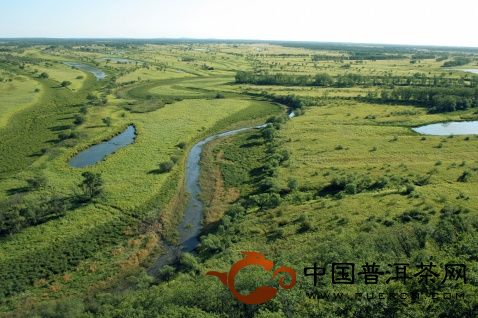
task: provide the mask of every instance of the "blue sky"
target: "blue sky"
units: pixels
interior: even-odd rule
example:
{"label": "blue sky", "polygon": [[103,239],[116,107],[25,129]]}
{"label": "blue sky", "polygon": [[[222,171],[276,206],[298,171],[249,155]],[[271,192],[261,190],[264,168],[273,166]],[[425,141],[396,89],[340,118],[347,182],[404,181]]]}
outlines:
{"label": "blue sky", "polygon": [[94,37],[175,38],[179,37],[198,38],[334,41],[343,42],[478,46],[477,26],[478,10],[478,1],[472,0],[445,1],[441,0],[402,0],[398,1],[376,0],[287,0],[129,0],[0,0],[0,37]]}

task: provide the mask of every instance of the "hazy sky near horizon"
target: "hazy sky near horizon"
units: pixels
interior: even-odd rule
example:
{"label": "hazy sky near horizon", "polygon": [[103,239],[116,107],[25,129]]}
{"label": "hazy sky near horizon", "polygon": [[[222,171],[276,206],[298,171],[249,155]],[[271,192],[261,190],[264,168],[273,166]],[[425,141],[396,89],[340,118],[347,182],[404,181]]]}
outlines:
{"label": "hazy sky near horizon", "polygon": [[478,47],[478,23],[478,0],[445,1],[441,0],[402,0],[398,1],[376,0],[330,0],[326,1],[298,0],[112,0],[0,0],[0,37],[111,37],[134,38],[180,38],[252,39],[342,42],[412,44],[464,46]]}

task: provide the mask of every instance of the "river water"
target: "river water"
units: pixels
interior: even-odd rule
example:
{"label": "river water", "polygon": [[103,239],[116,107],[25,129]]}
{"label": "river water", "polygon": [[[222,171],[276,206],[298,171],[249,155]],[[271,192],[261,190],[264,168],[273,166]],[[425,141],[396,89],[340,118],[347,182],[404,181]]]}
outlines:
{"label": "river water", "polygon": [[92,165],[102,160],[107,156],[113,153],[120,148],[121,148],[133,143],[135,139],[135,127],[132,125],[130,125],[121,133],[115,136],[109,140],[96,145],[94,145],[79,153],[75,156],[69,161],[69,165],[76,168],[80,168]]}
{"label": "river water", "polygon": [[103,80],[106,76],[106,74],[101,70],[90,65],[78,62],[65,62],[65,64],[91,73],[95,76],[97,80]]}

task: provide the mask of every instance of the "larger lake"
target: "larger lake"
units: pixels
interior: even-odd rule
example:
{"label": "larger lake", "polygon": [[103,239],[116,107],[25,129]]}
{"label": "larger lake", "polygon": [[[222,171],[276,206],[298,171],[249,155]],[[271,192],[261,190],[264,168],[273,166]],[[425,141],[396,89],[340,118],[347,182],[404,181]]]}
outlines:
{"label": "larger lake", "polygon": [[478,121],[464,121],[460,122],[449,122],[432,124],[413,128],[414,131],[421,134],[430,135],[444,136],[453,135],[465,135],[478,134]]}

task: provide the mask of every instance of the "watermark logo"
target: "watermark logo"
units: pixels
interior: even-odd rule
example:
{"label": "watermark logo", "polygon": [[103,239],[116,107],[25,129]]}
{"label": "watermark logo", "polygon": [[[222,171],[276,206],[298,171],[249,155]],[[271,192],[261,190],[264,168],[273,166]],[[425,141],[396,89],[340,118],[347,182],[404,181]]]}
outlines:
{"label": "watermark logo", "polygon": [[[240,293],[235,287],[235,276],[243,269],[250,266],[260,266],[266,271],[271,271],[274,266],[274,262],[270,260],[266,259],[264,255],[258,252],[242,252],[244,258],[233,264],[228,272],[223,272],[211,271],[207,272],[207,275],[216,276],[231,292],[234,297],[239,301],[246,304],[261,304],[273,299],[276,295],[279,289],[269,286],[260,286],[248,294],[245,295]],[[274,271],[272,275],[273,280],[279,273],[285,273],[289,275],[291,279],[289,284],[284,284],[284,276],[281,276],[278,282],[280,287],[287,289],[293,288],[296,283],[296,274],[293,269],[285,266],[281,266]]]}

